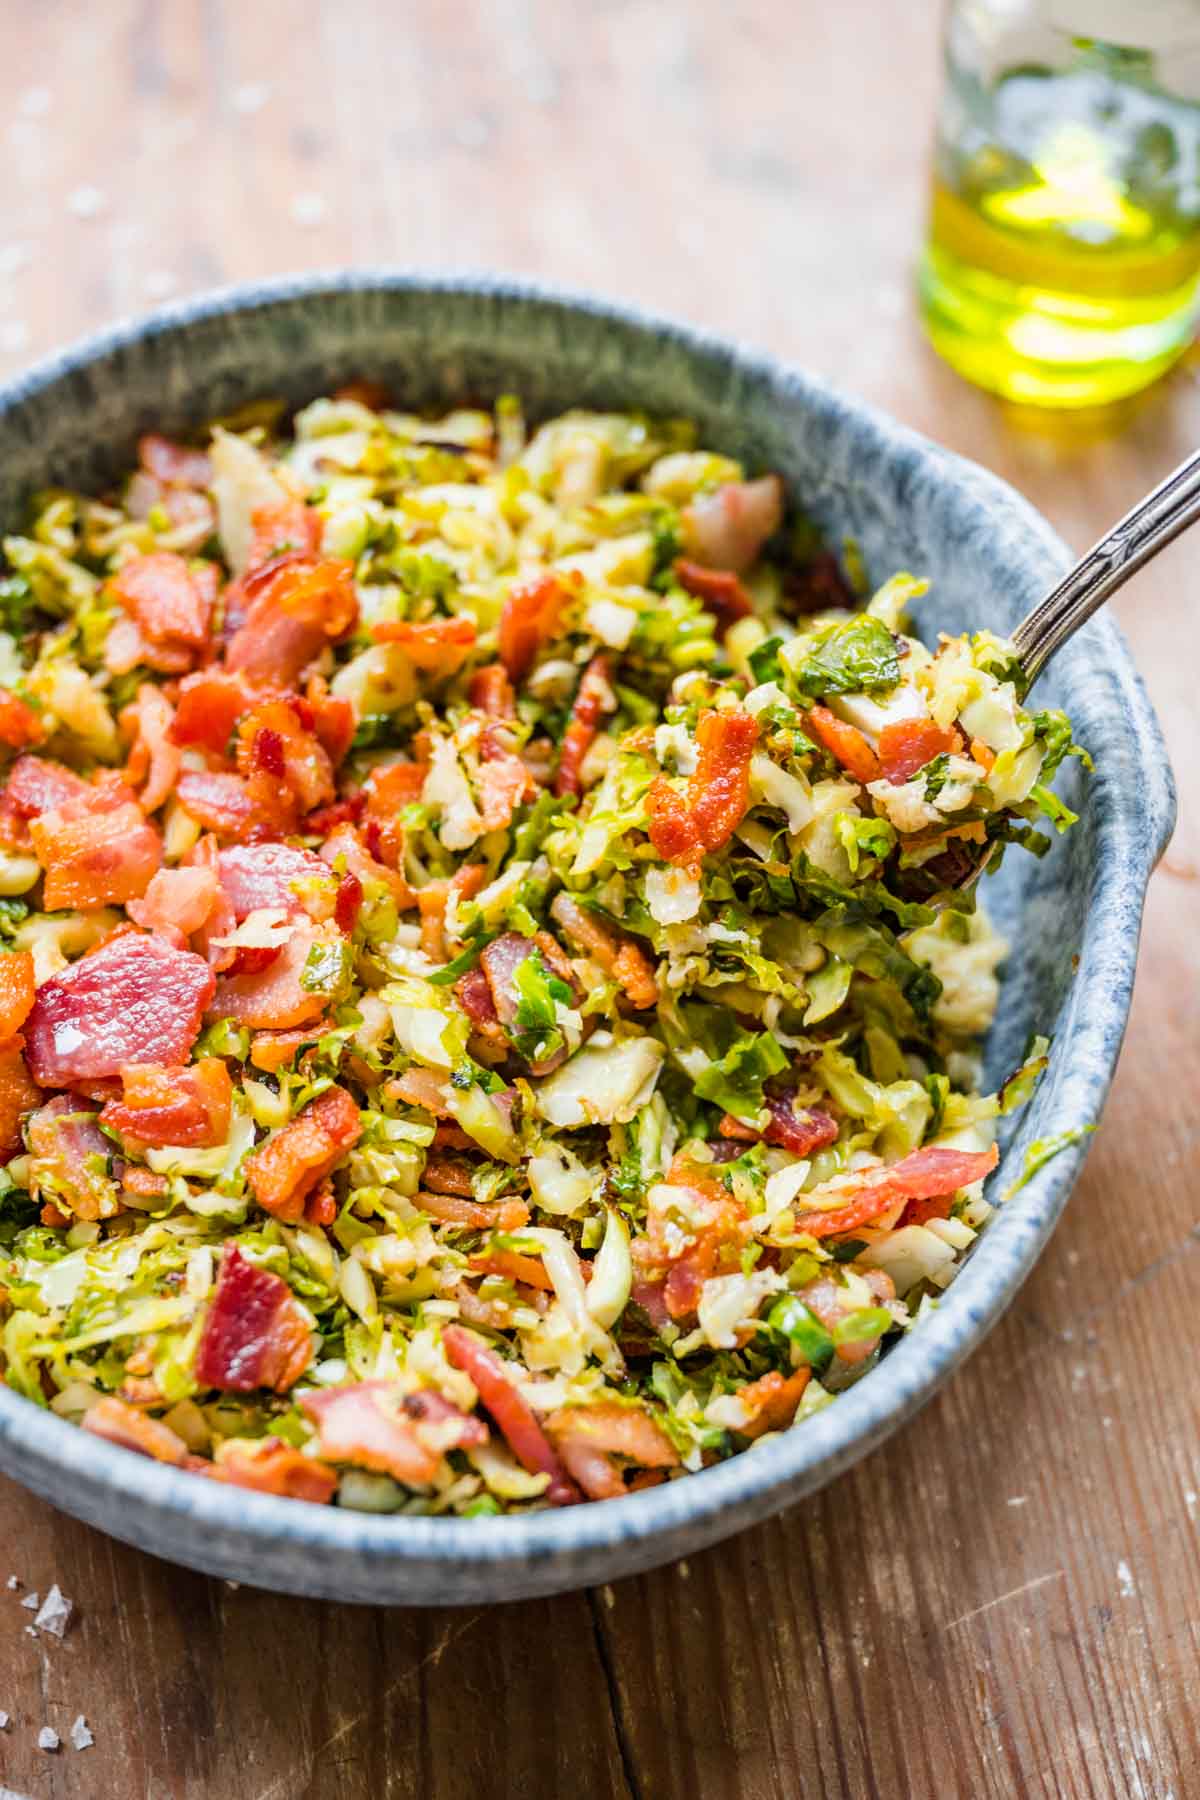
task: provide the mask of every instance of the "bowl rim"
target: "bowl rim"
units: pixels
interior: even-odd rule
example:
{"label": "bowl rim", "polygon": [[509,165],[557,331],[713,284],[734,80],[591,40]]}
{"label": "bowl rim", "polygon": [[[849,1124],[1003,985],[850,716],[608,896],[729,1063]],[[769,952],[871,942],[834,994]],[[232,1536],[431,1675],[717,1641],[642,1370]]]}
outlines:
{"label": "bowl rim", "polygon": [[[163,1514],[198,1533],[197,1563],[210,1569],[223,1563],[213,1544],[232,1533],[267,1556],[274,1545],[328,1554],[330,1581],[305,1584],[302,1591],[338,1593],[337,1560],[349,1554],[362,1567],[429,1565],[473,1571],[512,1565],[543,1569],[496,1598],[604,1579],[604,1564],[615,1558],[624,1573],[714,1540],[780,1509],[845,1470],[907,1421],[982,1340],[1021,1287],[1058,1220],[1090,1144],[1086,1135],[1060,1154],[997,1211],[978,1247],[929,1318],[893,1348],[872,1375],[793,1431],[682,1479],[620,1499],[514,1517],[379,1516],[311,1505],[208,1482],[100,1440],[0,1385],[0,1463],[43,1495],[71,1506],[70,1486],[105,1494],[138,1515]],[[0,423],[11,409],[128,346],[173,335],[201,322],[358,291],[489,298],[519,308],[548,307],[668,340],[692,358],[760,381],[772,395],[787,391],[810,406],[850,413],[862,438],[889,457],[939,461],[947,480],[1053,574],[1070,560],[1067,549],[1040,514],[1003,481],[814,375],[742,343],[633,306],[562,287],[482,272],[353,267],[233,284],[176,302],[85,336],[0,385]],[[1095,1122],[1110,1084],[1130,999],[1144,886],[1170,835],[1174,814],[1173,783],[1159,728],[1120,632],[1110,618],[1100,616],[1072,650],[1086,672],[1103,670],[1122,708],[1131,756],[1117,773],[1099,766],[1088,800],[1099,809],[1102,843],[1131,878],[1120,897],[1093,888],[1078,977],[1102,963],[1104,977],[1071,1038],[1074,1064],[1059,1080],[1059,1115],[1086,1126]],[[302,1584],[264,1566],[258,1584],[300,1590]],[[1123,959],[1103,954],[1115,930],[1132,940]]]}

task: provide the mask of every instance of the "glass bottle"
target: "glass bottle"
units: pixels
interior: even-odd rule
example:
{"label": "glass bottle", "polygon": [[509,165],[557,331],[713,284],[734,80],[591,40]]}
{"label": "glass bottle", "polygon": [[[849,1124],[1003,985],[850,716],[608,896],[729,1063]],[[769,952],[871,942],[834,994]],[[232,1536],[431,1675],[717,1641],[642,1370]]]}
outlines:
{"label": "glass bottle", "polygon": [[920,311],[933,346],[961,373],[980,386],[1026,403],[1071,408],[1113,401],[1151,383],[1188,348],[1200,315],[1200,0],[950,0],[945,37],[945,83],[939,120],[928,240],[920,270]]}

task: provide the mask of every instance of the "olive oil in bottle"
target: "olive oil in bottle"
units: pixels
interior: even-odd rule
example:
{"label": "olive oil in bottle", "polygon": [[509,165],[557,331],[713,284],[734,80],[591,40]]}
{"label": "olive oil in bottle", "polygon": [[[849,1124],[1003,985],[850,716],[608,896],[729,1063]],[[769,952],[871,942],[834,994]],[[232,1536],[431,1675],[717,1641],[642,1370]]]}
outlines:
{"label": "olive oil in bottle", "polygon": [[[1154,48],[1130,48],[1071,35],[1053,21],[1071,5],[966,0],[951,9],[945,97],[939,131],[928,240],[920,275],[921,316],[933,345],[954,368],[978,385],[1019,401],[1053,407],[1092,406],[1117,399],[1151,383],[1188,348],[1200,314],[1200,102],[1162,84],[1183,75],[1200,90],[1200,7],[1188,7],[1196,43]],[[1137,0],[1131,22],[1148,32],[1163,0]],[[987,35],[989,10],[1002,11],[1004,28]],[[1125,0],[1100,0],[1091,13],[1113,13]]]}

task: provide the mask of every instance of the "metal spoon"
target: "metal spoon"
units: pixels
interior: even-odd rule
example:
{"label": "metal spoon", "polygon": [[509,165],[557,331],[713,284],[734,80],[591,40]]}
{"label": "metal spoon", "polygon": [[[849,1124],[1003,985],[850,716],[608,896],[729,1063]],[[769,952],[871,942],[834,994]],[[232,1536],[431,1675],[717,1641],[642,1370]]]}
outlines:
{"label": "metal spoon", "polygon": [[[1058,649],[1138,570],[1200,517],[1200,451],[1194,453],[1112,527],[1026,616],[1012,633],[1012,642],[1029,686],[1036,680]],[[971,870],[952,884],[957,888],[969,888],[978,879],[996,847],[989,844]]]}

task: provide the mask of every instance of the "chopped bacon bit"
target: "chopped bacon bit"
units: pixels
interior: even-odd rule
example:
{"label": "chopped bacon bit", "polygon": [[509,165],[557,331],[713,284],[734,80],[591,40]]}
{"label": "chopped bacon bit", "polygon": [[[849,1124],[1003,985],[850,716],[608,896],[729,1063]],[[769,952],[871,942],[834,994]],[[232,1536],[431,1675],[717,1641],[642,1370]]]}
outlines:
{"label": "chopped bacon bit", "polygon": [[340,765],[351,747],[356,728],[356,713],[351,702],[328,692],[327,685],[322,677],[314,676],[309,682],[305,697],[305,705],[311,714],[309,726],[334,767]]}
{"label": "chopped bacon bit", "polygon": [[184,770],[177,783],[176,794],[181,806],[202,827],[221,836],[239,838],[248,836],[259,828],[261,823],[258,810],[244,782],[237,775]]}
{"label": "chopped bacon bit", "polygon": [[246,1158],[246,1178],[260,1207],[285,1221],[294,1222],[302,1216],[308,1192],[328,1174],[361,1137],[362,1124],[357,1104],[346,1090],[335,1085],[323,1091],[300,1114]]}
{"label": "chopped bacon bit", "polygon": [[113,1147],[97,1128],[97,1114],[70,1095],[57,1094],[31,1114],[25,1129],[31,1157],[31,1192],[39,1199],[49,1199],[81,1220],[93,1221],[114,1216],[121,1209],[114,1185],[108,1177],[108,1160]]}
{"label": "chopped bacon bit", "polygon": [[0,1157],[6,1160],[21,1149],[21,1121],[40,1101],[41,1093],[30,1077],[23,1054],[24,1039],[19,1034],[0,1043]]}
{"label": "chopped bacon bit", "polygon": [[145,659],[155,666],[153,651],[166,651],[169,666],[184,668],[207,643],[216,592],[215,570],[211,564],[194,571],[183,557],[171,552],[156,552],[128,560],[110,580],[109,591],[131,618],[146,649]]}
{"label": "chopped bacon bit", "polygon": [[[397,762],[374,770],[365,786],[365,822],[368,849],[373,858],[393,870],[401,868],[404,852],[404,829],[399,816],[407,806],[419,800],[427,772],[422,764],[411,762]],[[415,896],[408,904],[416,905]]]}
{"label": "chopped bacon bit", "polygon": [[320,550],[324,527],[322,518],[317,511],[299,500],[285,500],[274,504],[255,508],[252,514],[253,534],[247,558],[247,570],[254,571],[288,553],[302,552],[313,556]]}
{"label": "chopped bacon bit", "polygon": [[437,618],[421,622],[403,621],[385,621],[371,626],[371,636],[376,644],[393,644],[399,647],[413,667],[439,680],[447,678],[461,669],[476,642],[477,628],[473,619],[457,616],[450,618]]}
{"label": "chopped bacon bit", "polygon": [[299,925],[267,967],[227,974],[219,982],[216,995],[208,1010],[211,1019],[228,1018],[253,1030],[283,1030],[311,1024],[324,1013],[328,996],[305,988],[302,979],[310,953],[317,947],[342,942],[332,927],[317,928]]}
{"label": "chopped bacon bit", "polygon": [[495,720],[513,720],[516,716],[515,693],[507,671],[500,662],[476,670],[470,678],[468,696],[471,706]]}
{"label": "chopped bacon bit", "polygon": [[153,876],[142,899],[127,902],[126,911],[135,924],[150,932],[168,934],[174,930],[184,939],[201,930],[209,920],[218,896],[218,881],[215,871],[208,865],[189,866],[161,869]]}
{"label": "chopped bacon bit", "polygon": [[985,773],[990,773],[996,761],[996,753],[982,740],[978,738],[972,738],[970,742],[970,754],[972,759],[982,768]]}
{"label": "chopped bacon bit", "polygon": [[861,1188],[850,1191],[846,1203],[838,1207],[796,1214],[795,1230],[815,1237],[836,1236],[875,1218],[898,1202],[930,1199],[954,1194],[961,1188],[984,1178],[996,1165],[1000,1157],[995,1145],[986,1152],[969,1152],[934,1146],[917,1150],[892,1166],[866,1174]]}
{"label": "chopped bacon bit", "polygon": [[785,1378],[781,1373],[773,1371],[737,1391],[737,1398],[749,1414],[747,1423],[739,1428],[742,1435],[755,1440],[769,1431],[780,1431],[791,1425],[812,1374],[812,1369],[804,1365]]}
{"label": "chopped bacon bit", "polygon": [[363,902],[363,886],[359,877],[350,871],[341,877],[335,898],[333,917],[338,929],[348,936],[354,929]]}
{"label": "chopped bacon bit", "polygon": [[214,668],[186,676],[180,686],[175,716],[170,728],[170,740],[179,746],[201,748],[213,756],[224,758],[239,720],[252,704],[252,693],[246,681],[238,674]]}
{"label": "chopped bacon bit", "polygon": [[528,1223],[529,1209],[523,1202],[513,1199],[489,1203],[476,1202],[454,1194],[421,1190],[415,1197],[415,1204],[444,1223],[477,1230],[513,1231]]}
{"label": "chopped bacon bit", "polygon": [[503,607],[499,629],[499,652],[501,661],[513,682],[519,683],[530,670],[543,644],[554,636],[566,596],[559,577],[548,571],[513,585]]}
{"label": "chopped bacon bit", "polygon": [[683,510],[681,520],[684,542],[688,555],[706,567],[741,573],[754,563],[767,539],[779,528],[783,517],[783,488],[778,475],[768,475],[751,482],[731,481],[699,497]]}
{"label": "chopped bacon bit", "polygon": [[584,790],[581,771],[584,760],[596,737],[603,714],[614,711],[615,699],[610,684],[609,658],[599,653],[591,660],[581,679],[568,725],[562,741],[554,786],[556,795],[579,794]]}
{"label": "chopped bacon bit", "polygon": [[546,1426],[567,1468],[591,1500],[623,1497],[628,1491],[620,1464],[613,1459],[618,1456],[644,1468],[665,1469],[678,1466],[680,1457],[664,1431],[643,1408],[612,1403],[562,1408],[550,1416]]}
{"label": "chopped bacon bit", "polygon": [[446,1449],[454,1447],[461,1437],[453,1432],[448,1443],[436,1424],[430,1427],[406,1411],[404,1391],[395,1383],[373,1379],[346,1386],[306,1391],[300,1398],[300,1406],[317,1427],[320,1454],[327,1459],[389,1474],[408,1487],[425,1487],[435,1478]]}
{"label": "chopped bacon bit", "polygon": [[161,1421],[153,1418],[114,1396],[106,1396],[91,1406],[82,1419],[83,1429],[122,1447],[161,1462],[182,1467],[189,1458],[188,1447],[181,1437]]}
{"label": "chopped bacon bit", "polygon": [[169,1183],[166,1177],[134,1164],[127,1164],[121,1169],[120,1180],[123,1191],[136,1197],[155,1199],[166,1195],[169,1189]]}
{"label": "chopped bacon bit", "polygon": [[238,772],[246,782],[251,799],[262,817],[282,828],[292,828],[303,814],[336,798],[336,789],[331,762],[313,731],[303,722],[312,717],[303,701],[294,696],[263,701],[246,713],[238,724],[236,754]]}
{"label": "chopped bacon bit", "polygon": [[953,1204],[953,1193],[908,1201],[899,1221],[899,1226],[926,1225],[931,1220],[944,1220],[949,1218]]}
{"label": "chopped bacon bit", "polygon": [[211,463],[206,452],[179,444],[162,435],[151,433],[143,436],[138,442],[138,456],[141,467],[158,481],[166,485],[198,490],[208,489],[212,479]]}
{"label": "chopped bacon bit", "polygon": [[622,995],[637,1010],[655,1005],[659,996],[655,967],[641,946],[619,929],[582,907],[564,891],[555,898],[551,908],[552,916],[580,951],[591,958],[618,983]]}
{"label": "chopped bacon bit", "polygon": [[27,1026],[29,1064],[35,1079],[47,1086],[117,1077],[124,1065],[137,1062],[181,1065],[186,1059],[198,1033],[203,1014],[215,991],[215,979],[204,958],[133,930],[111,938],[40,986]]}
{"label": "chopped bacon bit", "polygon": [[0,1042],[9,1039],[20,1031],[33,1006],[36,995],[33,957],[29,951],[0,952]]}
{"label": "chopped bacon bit", "polygon": [[123,1100],[107,1102],[101,1114],[101,1124],[142,1145],[212,1147],[226,1143],[229,1133],[232,1103],[232,1081],[223,1059],[205,1056],[193,1064],[177,1067],[149,1064],[129,1064],[121,1069]]}
{"label": "chopped bacon bit", "polygon": [[368,378],[357,378],[336,389],[333,398],[338,401],[351,401],[363,406],[372,411],[379,412],[385,410],[388,404],[388,390],[381,382]]}
{"label": "chopped bacon bit", "polygon": [[52,759],[23,754],[14,761],[4,794],[16,813],[27,820],[57,808],[88,791],[88,784],[70,769]]}
{"label": "chopped bacon bit", "polygon": [[808,1156],[834,1142],[838,1135],[838,1124],[826,1113],[818,1109],[808,1108],[796,1113],[791,1094],[766,1095],[766,1105],[772,1116],[767,1126],[762,1132],[727,1114],[721,1119],[718,1129],[722,1137],[744,1142],[765,1142],[788,1150],[799,1157]]}
{"label": "chopped bacon bit", "polygon": [[263,1439],[229,1439],[216,1446],[213,1464],[203,1470],[213,1478],[234,1485],[287,1498],[325,1504],[330,1502],[337,1488],[339,1476],[329,1465],[292,1447],[274,1436]]}
{"label": "chopped bacon bit", "polygon": [[534,1414],[510,1378],[504,1362],[473,1333],[455,1324],[444,1328],[441,1341],[449,1362],[469,1376],[479,1393],[480,1402],[489,1413],[522,1466],[531,1473],[545,1473],[551,1478],[545,1497],[552,1505],[570,1504],[580,1499],[580,1494]]}
{"label": "chopped bacon bit", "polygon": [[285,1393],[296,1383],[312,1359],[312,1330],[289,1285],[279,1276],[247,1259],[235,1243],[225,1246],[217,1283],[208,1309],[195,1360],[195,1376],[199,1385],[243,1393],[264,1387]]}
{"label": "chopped bacon bit", "polygon": [[221,887],[232,908],[234,917],[239,924],[251,913],[259,909],[282,908],[290,917],[303,917],[306,912],[303,895],[304,885],[319,882],[322,890],[332,890],[329,867],[314,852],[286,843],[270,842],[221,849],[217,857],[217,872]]}
{"label": "chopped bacon bit", "polygon": [[825,706],[819,704],[813,706],[807,716],[807,726],[812,734],[857,781],[864,784],[880,777],[880,761],[863,733],[854,726],[840,719]]}
{"label": "chopped bacon bit", "polygon": [[47,735],[38,710],[6,687],[0,687],[0,743],[17,750],[41,743]]}
{"label": "chopped bacon bit", "polygon": [[705,852],[716,850],[726,843],[749,808],[749,768],[758,733],[757,719],[740,709],[721,711],[710,709],[702,713],[697,728],[698,763],[683,795],[663,777],[656,778],[648,792],[649,834],[656,851],[665,861],[695,865]]}
{"label": "chopped bacon bit", "polygon": [[706,607],[717,615],[721,633],[736,621],[753,613],[753,603],[737,575],[730,571],[714,569],[680,557],[674,564],[675,575],[685,590],[703,601]]}
{"label": "chopped bacon bit", "polygon": [[359,613],[351,563],[302,553],[288,553],[242,577],[243,595],[247,603],[244,621],[235,632],[226,650],[226,666],[255,683],[290,686],[328,643],[344,635],[354,624]]}
{"label": "chopped bacon bit", "polygon": [[961,740],[956,729],[939,727],[933,719],[909,719],[887,723],[879,734],[878,761],[882,778],[894,783],[903,783],[940,754],[953,752],[958,749]]}
{"label": "chopped bacon bit", "polygon": [[414,1064],[400,1075],[389,1080],[384,1087],[384,1094],[390,1098],[398,1099],[405,1104],[423,1109],[440,1118],[452,1118],[446,1102],[447,1078],[435,1075],[432,1070]]}
{"label": "chopped bacon bit", "polygon": [[427,1157],[422,1179],[426,1187],[436,1192],[471,1197],[474,1192],[471,1166],[460,1159],[431,1154]]}
{"label": "chopped bacon bit", "polygon": [[484,830],[488,832],[506,828],[511,822],[517,806],[537,793],[537,785],[525,764],[518,755],[507,752],[488,756],[485,748],[485,760],[481,763],[477,780],[480,815]]}
{"label": "chopped bacon bit", "polygon": [[141,789],[137,800],[146,814],[156,810],[172,794],[181,769],[181,752],[169,735],[175,712],[160,687],[149,683],[139,685],[135,702],[123,709],[120,715],[121,728],[134,740],[123,776],[130,785]]}
{"label": "chopped bacon bit", "polygon": [[508,1250],[495,1250],[470,1256],[469,1261],[470,1268],[477,1273],[500,1276],[511,1281],[549,1292],[554,1292],[554,1283],[539,1258]]}
{"label": "chopped bacon bit", "polygon": [[257,1068],[272,1073],[293,1062],[297,1054],[305,1047],[312,1047],[327,1028],[326,1021],[318,1019],[310,1026],[298,1029],[262,1032],[251,1040],[249,1060]]}
{"label": "chopped bacon bit", "polygon": [[442,1121],[435,1125],[434,1136],[430,1147],[436,1150],[475,1150],[479,1148],[472,1138],[455,1123]]}
{"label": "chopped bacon bit", "polygon": [[[720,1181],[700,1174],[695,1167],[676,1157],[668,1174],[668,1183],[689,1187],[696,1196],[695,1214],[699,1222],[686,1237],[672,1227],[657,1213],[651,1213],[646,1233],[634,1239],[631,1248],[635,1269],[645,1272],[645,1279],[656,1279],[657,1270],[667,1271],[662,1284],[662,1304],[671,1319],[679,1320],[695,1312],[704,1283],[712,1275],[734,1272],[740,1265],[741,1253],[752,1232],[743,1208]],[[644,1289],[638,1296],[638,1304],[650,1313]]]}
{"label": "chopped bacon bit", "polygon": [[49,910],[117,904],[142,896],[162,860],[162,846],[158,833],[145,819],[131,791],[118,778],[106,774],[78,796],[31,820],[30,831],[35,855],[45,871],[43,905]]}

